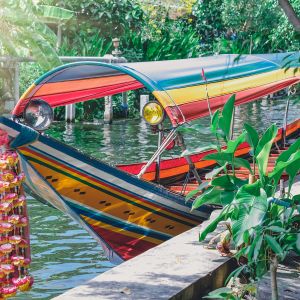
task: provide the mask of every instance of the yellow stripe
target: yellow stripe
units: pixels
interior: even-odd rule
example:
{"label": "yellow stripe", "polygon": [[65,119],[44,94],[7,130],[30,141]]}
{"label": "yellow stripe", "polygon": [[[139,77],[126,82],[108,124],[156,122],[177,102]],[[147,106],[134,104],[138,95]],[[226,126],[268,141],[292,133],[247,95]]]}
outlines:
{"label": "yellow stripe", "polygon": [[[293,68],[286,71],[281,69],[274,71],[256,75],[245,77],[230,80],[226,80],[219,82],[211,83],[207,85],[209,97],[211,98],[228,94],[234,93],[248,89],[269,84],[274,82],[279,81],[290,78],[297,77],[294,75],[300,75],[300,71],[298,71],[294,74],[295,69]],[[167,92],[163,91],[154,91],[153,94],[160,102],[165,108],[169,106],[179,105],[189,103],[195,101],[201,101],[206,99],[205,85],[201,85],[188,87],[178,89],[168,90]]]}
{"label": "yellow stripe", "polygon": [[[159,208],[149,205],[146,203],[117,192],[97,183],[68,170],[68,173],[91,183],[96,186],[100,187],[106,191],[111,190],[111,192],[126,198],[136,203],[140,203],[144,206],[155,211],[159,210],[163,211],[166,217],[164,217],[130,203],[121,200],[113,196],[108,195],[104,192],[100,191],[75,180],[53,170],[34,162],[31,162],[43,177],[52,176],[58,180],[54,182],[49,182],[59,193],[78,202],[89,206],[100,211],[104,211],[110,214],[126,221],[130,219],[130,222],[137,224],[137,225],[147,227],[151,229],[169,234],[179,234],[191,228],[191,227],[167,218],[167,216],[173,216],[182,220],[185,220],[185,218],[174,215]],[[35,158],[49,164],[49,162],[22,149],[22,153],[27,156]],[[98,202],[103,198],[112,204],[108,207],[106,207]],[[75,188],[79,188],[86,192],[86,194],[82,195],[73,192]],[[132,216],[123,213],[128,210],[136,212]],[[197,225],[199,223],[189,219],[186,219],[189,223]],[[167,228],[164,227],[168,225],[175,226],[171,231]],[[147,222],[148,217],[149,218],[157,220],[152,223]],[[56,167],[60,169],[62,167],[58,166]]]}
{"label": "yellow stripe", "polygon": [[20,101],[28,97],[29,95],[33,90],[36,86],[34,83],[24,92],[19,101]]}
{"label": "yellow stripe", "polygon": [[98,221],[95,220],[83,215],[80,216],[89,224],[93,226],[102,228],[107,230],[134,238],[142,240],[144,240],[151,243],[158,244],[162,243],[163,241],[150,237],[130,232],[124,229],[121,229],[117,227]]}

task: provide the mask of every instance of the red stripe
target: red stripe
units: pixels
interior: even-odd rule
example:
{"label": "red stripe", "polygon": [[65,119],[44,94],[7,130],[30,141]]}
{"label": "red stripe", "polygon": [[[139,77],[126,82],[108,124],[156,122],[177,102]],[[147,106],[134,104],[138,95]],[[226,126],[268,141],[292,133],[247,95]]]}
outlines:
{"label": "red stripe", "polygon": [[[26,147],[25,150],[49,162],[50,165],[57,165],[63,168],[79,175],[82,177],[88,178],[90,180],[98,184],[100,184],[104,186],[122,194],[122,196],[128,196],[136,200],[138,200],[149,205],[150,203],[154,208],[158,208],[161,212],[162,211],[168,212],[181,218],[183,217],[180,213],[177,212],[148,201],[143,198],[140,198],[135,195],[131,194],[130,193],[107,184],[104,182],[97,180],[94,178],[82,173],[63,164],[44,156],[39,153],[35,152],[30,149]],[[188,220],[198,222],[199,220],[198,218],[193,216],[194,215],[190,215],[189,218],[186,216],[184,217]],[[22,150],[22,148],[19,149]],[[168,217],[168,215],[165,216]]]}
{"label": "red stripe", "polygon": [[[180,105],[177,107],[167,107],[166,110],[167,113],[170,117],[174,125],[184,123],[184,121],[189,121],[203,117],[209,115],[207,103],[205,100],[197,100],[190,103]],[[254,100],[283,89],[299,81],[299,79],[294,77],[294,78],[287,79],[280,82],[276,82],[266,85],[234,93],[236,94],[236,99],[235,104],[240,105]],[[229,94],[215,97],[209,99],[211,109],[214,111],[222,107],[233,93]],[[185,119],[183,119],[182,114],[184,115]],[[180,110],[182,113],[181,115]]]}
{"label": "red stripe", "polygon": [[27,103],[32,99],[38,98],[43,100],[51,104],[51,107],[53,107],[65,105],[104,97],[113,95],[132,90],[135,90],[143,87],[143,84],[137,81],[129,83],[123,83],[91,89],[76,91],[72,92],[62,93],[47,95],[38,96],[22,100],[18,103],[13,112],[14,115],[20,115],[23,111]]}
{"label": "red stripe", "polygon": [[97,226],[87,223],[104,241],[108,243],[111,248],[120,256],[125,260],[130,259],[156,246],[156,244],[146,241],[142,240],[143,235],[139,238],[133,238],[122,234],[107,230],[102,227]]}

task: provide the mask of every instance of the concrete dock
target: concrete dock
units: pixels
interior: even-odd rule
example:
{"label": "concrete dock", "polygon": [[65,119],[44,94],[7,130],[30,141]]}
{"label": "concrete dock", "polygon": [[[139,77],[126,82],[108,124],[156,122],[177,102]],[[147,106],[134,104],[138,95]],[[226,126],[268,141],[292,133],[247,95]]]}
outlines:
{"label": "concrete dock", "polygon": [[[211,222],[207,221],[200,226],[194,228],[154,248],[149,250],[135,258],[130,260],[63,294],[53,299],[56,300],[70,300],[74,299],[79,300],[120,300],[166,299],[183,300],[199,300],[210,291],[223,286],[226,279],[236,265],[234,259],[224,258],[215,250],[208,250],[198,240],[199,232]],[[300,176],[297,176],[296,181],[292,189],[292,195],[300,194]],[[211,219],[215,218],[219,212],[215,211],[212,215]],[[292,287],[294,282],[289,281]],[[282,280],[279,275],[279,281]],[[286,286],[289,284],[284,282]],[[269,282],[264,279],[264,282]]]}
{"label": "concrete dock", "polygon": [[209,291],[223,286],[224,281],[233,269],[235,265],[234,260],[222,257],[216,250],[207,250],[198,240],[200,228],[196,227],[154,248],[149,250],[135,258],[128,261],[67,292],[55,298],[55,300],[78,299],[92,300],[97,299],[101,300],[112,299],[132,299],[136,300],[149,299],[201,299],[201,295],[206,295]]}

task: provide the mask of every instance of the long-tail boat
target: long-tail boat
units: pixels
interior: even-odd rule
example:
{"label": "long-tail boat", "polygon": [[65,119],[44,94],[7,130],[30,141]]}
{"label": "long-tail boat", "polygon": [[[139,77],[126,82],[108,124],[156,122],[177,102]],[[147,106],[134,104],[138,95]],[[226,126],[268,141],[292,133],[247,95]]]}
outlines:
{"label": "long-tail boat", "polygon": [[[63,65],[43,75],[25,92],[13,110],[11,118],[0,117],[0,128],[8,132],[11,139],[10,147],[17,150],[26,179],[26,186],[35,196],[48,202],[80,223],[102,246],[108,258],[116,263],[129,259],[197,225],[209,217],[211,212],[215,207],[207,205],[191,211],[191,202],[185,202],[185,193],[196,186],[201,180],[202,173],[215,166],[216,162],[201,159],[213,150],[188,156],[162,160],[161,153],[174,142],[184,148],[184,141],[178,129],[187,122],[206,116],[212,111],[222,107],[231,94],[236,94],[236,105],[240,105],[291,86],[300,81],[299,62],[299,53],[263,55],[223,55],[184,60],[134,63],[110,64],[98,62],[82,62]],[[50,125],[53,118],[53,108],[113,95],[146,87],[156,99],[146,104],[143,111],[145,120],[151,125],[157,128],[159,144],[158,148],[149,161],[130,165],[112,166],[82,153],[44,134],[43,130]],[[275,141],[295,135],[299,135],[300,119],[281,129]],[[250,147],[247,143],[242,143],[236,151],[235,156],[248,156]],[[169,119],[169,128],[163,128],[163,119]],[[286,68],[287,57],[292,63]]]}

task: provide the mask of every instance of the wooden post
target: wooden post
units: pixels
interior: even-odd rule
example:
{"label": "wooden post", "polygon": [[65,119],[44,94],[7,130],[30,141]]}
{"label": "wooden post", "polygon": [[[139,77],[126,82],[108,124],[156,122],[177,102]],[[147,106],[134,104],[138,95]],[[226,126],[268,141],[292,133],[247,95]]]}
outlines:
{"label": "wooden post", "polygon": [[128,112],[128,105],[127,101],[128,97],[126,96],[128,96],[127,92],[123,92],[122,95],[122,109],[123,107],[125,117],[127,118]]}
{"label": "wooden post", "polygon": [[113,119],[113,113],[112,100],[112,96],[106,96],[105,99],[105,104],[104,119],[104,123],[109,124],[111,124]]}

